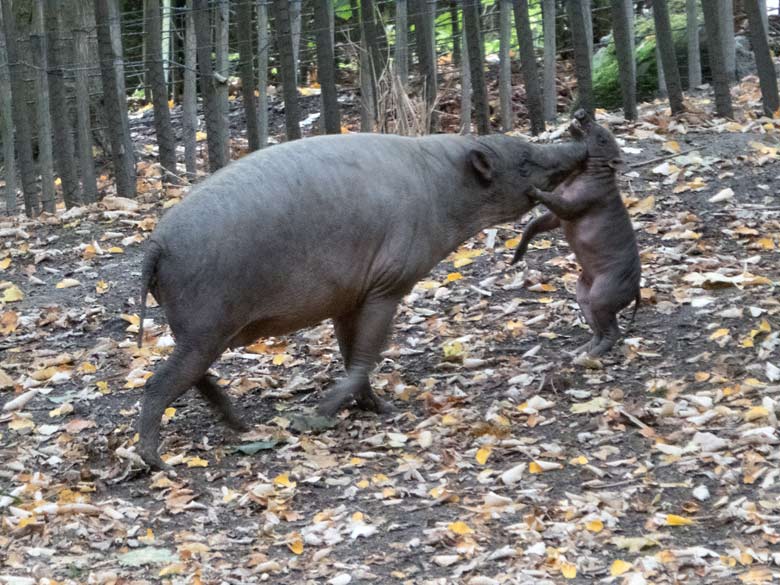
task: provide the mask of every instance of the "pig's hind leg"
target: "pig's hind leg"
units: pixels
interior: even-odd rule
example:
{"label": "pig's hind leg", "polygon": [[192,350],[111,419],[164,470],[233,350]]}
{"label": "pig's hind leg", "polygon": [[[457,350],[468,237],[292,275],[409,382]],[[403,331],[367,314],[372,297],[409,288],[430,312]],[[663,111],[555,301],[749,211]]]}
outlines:
{"label": "pig's hind leg", "polygon": [[512,262],[513,264],[522,259],[526,252],[531,240],[538,234],[550,231],[560,226],[560,219],[553,213],[548,211],[542,215],[535,218],[529,222],[523,231],[523,235],[514,255]]}
{"label": "pig's hind leg", "polygon": [[375,395],[370,384],[369,376],[386,341],[394,313],[398,302],[398,298],[383,298],[375,300],[369,300],[351,314],[334,320],[337,337],[347,370],[347,377],[339,382],[320,402],[317,408],[319,414],[325,416],[335,416],[342,408],[349,406],[354,400],[359,408],[379,413],[391,412],[392,407]]}
{"label": "pig's hind leg", "polygon": [[249,426],[244,422],[236,412],[230,399],[223,389],[217,383],[213,376],[205,375],[196,383],[196,387],[202,395],[221,416],[225,423],[232,429],[238,432],[245,432],[249,430]]}
{"label": "pig's hind leg", "polygon": [[593,345],[589,351],[590,356],[598,357],[609,351],[620,338],[621,332],[618,324],[617,315],[631,300],[635,296],[627,282],[616,282],[613,276],[605,275],[595,279],[589,295],[592,316],[601,337],[598,342]]}
{"label": "pig's hind leg", "polygon": [[578,304],[585,320],[593,332],[592,338],[587,342],[579,347],[575,351],[575,355],[579,355],[583,352],[588,352],[594,347],[598,345],[601,340],[600,330],[594,317],[590,301],[591,286],[584,278],[582,273],[577,281],[576,290],[576,296]]}

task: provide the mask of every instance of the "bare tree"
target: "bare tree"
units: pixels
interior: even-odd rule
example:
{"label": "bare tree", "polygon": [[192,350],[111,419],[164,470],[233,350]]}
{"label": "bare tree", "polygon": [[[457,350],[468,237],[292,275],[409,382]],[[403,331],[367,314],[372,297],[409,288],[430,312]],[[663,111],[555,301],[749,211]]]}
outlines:
{"label": "bare tree", "polygon": [[484,70],[484,47],[481,36],[480,15],[480,0],[464,0],[464,9],[465,17],[464,22],[465,28],[472,89],[472,99],[476,115],[477,129],[478,133],[482,135],[490,133],[489,115]]}
{"label": "bare tree", "polygon": [[716,112],[719,116],[733,118],[733,110],[729,85],[729,79],[724,60],[720,58],[723,54],[723,42],[722,37],[724,32],[721,28],[722,22],[720,14],[720,2],[713,0],[702,0],[702,10],[704,18],[707,40],[709,63],[713,78]]}
{"label": "bare tree", "polygon": [[333,10],[332,0],[314,0],[314,25],[316,33],[317,59],[318,74],[321,89],[322,107],[322,122],[321,126],[324,133],[337,134],[341,133],[341,120],[336,83],[336,73],[334,49],[334,39],[330,25],[330,14]]}
{"label": "bare tree", "polygon": [[[215,0],[214,23],[214,31],[215,73],[215,77],[218,82],[216,86],[217,99],[226,123],[229,119],[229,90],[228,86],[229,74],[229,37],[230,5],[229,0]],[[223,146],[228,149],[230,145],[226,142]],[[229,150],[225,155],[229,159]]]}
{"label": "bare tree", "polygon": [[166,93],[170,93],[170,84],[172,83],[170,63],[171,57],[171,44],[172,38],[171,34],[172,24],[172,19],[171,0],[162,0],[161,44],[162,56],[162,60],[166,85]]}
{"label": "bare tree", "polygon": [[579,106],[586,110],[592,117],[594,113],[594,105],[592,87],[592,78],[591,59],[587,39],[587,32],[583,7],[579,0],[566,0],[567,11],[569,19],[571,31],[574,56],[575,72],[577,80]]}
{"label": "bare tree", "polygon": [[17,196],[16,155],[14,135],[13,110],[8,61],[7,57],[2,13],[0,10],[0,120],[2,124],[0,131],[3,147],[3,157],[5,168],[5,193],[6,213],[10,215],[16,213],[17,203]]}
{"label": "bare tree", "polygon": [[300,46],[302,30],[302,0],[291,0],[289,5],[292,41],[293,58],[295,65],[295,74],[296,84],[297,86],[299,77],[298,72],[300,61],[299,57],[300,53]]}
{"label": "bare tree", "polygon": [[726,71],[730,83],[737,81],[736,62],[736,50],[734,20],[734,4],[733,0],[710,0],[720,2],[719,9],[720,13],[724,55]]}
{"label": "bare tree", "polygon": [[288,0],[273,0],[275,23],[274,31],[276,36],[276,43],[280,53],[279,60],[282,80],[285,109],[286,128],[287,140],[301,139],[300,120],[300,114],[296,82],[296,66],[293,53],[293,46],[290,23],[290,14]]}
{"label": "bare tree", "polygon": [[437,81],[434,45],[433,33],[428,16],[427,0],[415,0],[412,5],[413,9],[416,43],[416,50],[420,71],[424,86],[424,95],[428,107],[432,109],[437,97]]}
{"label": "bare tree", "polygon": [[544,65],[543,82],[544,116],[546,120],[552,120],[556,117],[557,111],[556,41],[556,0],[543,0]]}
{"label": "bare tree", "polygon": [[468,44],[466,36],[466,23],[465,25],[466,14],[465,9],[462,13],[461,40],[462,51],[461,72],[461,134],[467,135],[471,134],[472,97],[471,72],[471,65],[468,52]]}
{"label": "bare tree", "polygon": [[260,142],[260,148],[267,146],[268,140],[268,97],[267,93],[268,81],[268,68],[270,41],[268,15],[268,0],[257,0],[257,41],[258,63],[258,78],[257,82],[258,90],[258,122]]}
{"label": "bare tree", "polygon": [[510,54],[512,15],[512,0],[499,0],[500,17],[499,36],[499,91],[501,126],[504,132],[510,131],[513,126],[513,116],[511,97],[512,91]]}
{"label": "bare tree", "polygon": [[702,78],[699,37],[699,29],[697,5],[697,0],[686,0],[687,42],[688,40],[688,85],[689,89],[696,88],[702,84]]}
{"label": "bare tree", "polygon": [[395,61],[395,66],[396,74],[403,87],[406,87],[408,80],[408,9],[407,0],[397,0],[396,5],[396,22]]}
{"label": "bare tree", "polygon": [[452,64],[455,66],[459,66],[462,60],[461,39],[462,39],[459,15],[458,4],[457,0],[450,0],[449,5],[450,19],[451,35],[453,47],[452,54]]}
{"label": "bare tree", "polygon": [[529,17],[527,0],[514,0],[515,18],[520,55],[521,66],[526,92],[526,99],[532,134],[537,135],[545,130],[543,105],[537,64],[535,55],[532,32]]}
{"label": "bare tree", "polygon": [[185,153],[185,168],[190,182],[196,177],[197,165],[197,129],[198,125],[197,110],[197,91],[196,78],[197,56],[197,44],[195,30],[195,21],[193,11],[193,0],[186,0],[185,27],[182,108],[182,137]]}
{"label": "bare tree", "polygon": [[613,32],[616,55],[618,63],[621,90],[624,115],[626,119],[633,120],[637,119],[636,88],[635,69],[633,65],[634,61],[634,56],[631,49],[629,27],[629,19],[627,7],[625,0],[611,0],[611,7],[613,26]]}
{"label": "bare tree", "polygon": [[360,5],[361,21],[360,19],[361,49],[360,61],[361,67],[361,103],[362,121],[361,128],[365,131],[373,131],[377,125],[378,117],[377,101],[378,97],[378,80],[381,74],[382,64],[378,42],[375,8],[373,0],[361,0]]}
{"label": "bare tree", "polygon": [[666,0],[653,0],[653,12],[656,34],[656,45],[660,52],[671,110],[673,116],[684,111],[682,88],[675,52],[669,15]]}
{"label": "bare tree", "polygon": [[56,212],[56,204],[54,184],[52,141],[52,133],[50,117],[49,91],[47,77],[47,65],[43,33],[37,33],[30,35],[30,44],[33,61],[36,71],[35,79],[37,132],[38,140],[38,161],[41,177],[41,201],[44,212],[52,213]]}
{"label": "bare tree", "polygon": [[771,117],[780,109],[780,97],[778,93],[778,83],[771,52],[767,40],[767,32],[764,28],[764,21],[761,15],[761,8],[759,0],[744,0],[743,4],[749,20],[749,29],[752,47],[755,55],[762,95],[764,114]]}
{"label": "bare tree", "polygon": [[76,27],[72,32],[72,39],[73,68],[75,72],[75,87],[76,99],[78,156],[80,175],[82,186],[82,203],[91,203],[97,201],[97,185],[93,154],[93,145],[88,72],[90,61],[88,32],[90,28],[87,15],[84,10],[84,6],[75,0],[73,3],[77,17]]}
{"label": "bare tree", "polygon": [[193,0],[193,10],[195,21],[195,31],[197,42],[198,70],[200,75],[201,85],[201,91],[203,95],[209,159],[209,170],[213,172],[225,166],[229,162],[228,137],[228,128],[227,121],[219,101],[217,90],[219,83],[215,77],[211,56],[211,10],[209,6],[209,0]]}
{"label": "bare tree", "polygon": [[254,34],[252,28],[253,4],[248,1],[240,0],[236,5],[237,26],[240,61],[239,68],[241,77],[243,102],[245,113],[245,120],[249,150],[253,151],[260,148],[259,132],[255,96],[255,88],[253,38]]}
{"label": "bare tree", "polygon": [[588,50],[588,54],[592,60],[593,56],[593,33],[592,0],[581,0],[582,8],[582,12],[584,20]]}

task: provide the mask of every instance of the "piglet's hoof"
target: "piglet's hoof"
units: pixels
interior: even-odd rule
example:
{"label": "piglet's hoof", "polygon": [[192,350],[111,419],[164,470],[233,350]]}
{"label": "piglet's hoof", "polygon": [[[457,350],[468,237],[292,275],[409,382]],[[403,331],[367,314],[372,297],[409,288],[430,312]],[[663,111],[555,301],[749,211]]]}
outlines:
{"label": "piglet's hoof", "polygon": [[370,389],[368,392],[364,392],[359,395],[356,400],[356,406],[361,410],[372,412],[382,416],[392,416],[398,411],[393,405],[375,395]]}
{"label": "piglet's hoof", "polygon": [[335,417],[340,411],[350,405],[354,400],[354,392],[348,388],[341,388],[337,387],[327,393],[319,403],[316,409],[317,415],[324,417],[331,418]]}
{"label": "piglet's hoof", "polygon": [[173,469],[163,461],[158,453],[156,448],[146,448],[140,445],[137,449],[138,454],[151,471],[169,471]]}

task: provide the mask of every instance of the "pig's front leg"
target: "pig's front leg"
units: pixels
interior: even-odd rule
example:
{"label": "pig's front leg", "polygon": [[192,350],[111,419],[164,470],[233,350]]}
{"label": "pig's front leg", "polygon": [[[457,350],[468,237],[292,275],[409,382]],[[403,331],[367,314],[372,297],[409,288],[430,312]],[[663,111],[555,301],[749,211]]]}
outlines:
{"label": "pig's front leg", "polygon": [[513,264],[519,261],[525,254],[531,240],[537,235],[560,227],[560,220],[553,212],[547,212],[542,215],[537,217],[530,222],[523,231],[522,237],[511,263]]}
{"label": "pig's front leg", "polygon": [[354,401],[359,408],[379,413],[386,413],[392,411],[392,407],[374,394],[370,384],[369,376],[384,346],[399,299],[393,298],[368,299],[359,309],[352,313],[334,320],[337,337],[347,370],[347,377],[339,382],[334,389],[327,393],[317,407],[318,414],[331,417]]}
{"label": "pig's front leg", "polygon": [[529,192],[529,196],[534,200],[542,203],[559,218],[566,221],[572,221],[582,217],[598,199],[598,195],[591,192],[578,191],[564,198],[558,190],[552,192],[539,190],[538,188],[532,188]]}

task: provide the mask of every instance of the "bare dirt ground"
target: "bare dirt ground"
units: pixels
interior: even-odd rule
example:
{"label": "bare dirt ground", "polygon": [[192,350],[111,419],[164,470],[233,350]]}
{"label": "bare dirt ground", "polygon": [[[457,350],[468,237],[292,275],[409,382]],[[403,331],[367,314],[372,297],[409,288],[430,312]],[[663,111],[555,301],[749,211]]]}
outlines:
{"label": "bare dirt ground", "polygon": [[399,409],[390,420],[346,411],[333,426],[312,429],[308,412],[342,368],[330,324],[228,353],[213,367],[254,428],[240,438],[227,431],[193,391],[181,398],[167,414],[162,449],[176,473],[150,475],[139,468],[132,453],[143,382],[173,343],[156,308],[143,349],[135,347],[140,263],[146,238],[160,215],[187,189],[160,190],[154,165],[140,166],[146,188],[137,205],[110,197],[100,204],[37,221],[7,220],[0,229],[2,298],[0,385],[0,583],[397,583],[401,584],[698,583],[768,583],[780,581],[780,463],[777,423],[780,376],[777,346],[780,327],[780,206],[776,193],[780,179],[780,121],[753,118],[746,112],[757,111],[755,82],[748,80],[737,90],[743,110],[737,123],[713,119],[706,95],[690,99],[691,113],[673,121],[659,105],[645,105],[640,123],[624,125],[616,115],[599,115],[623,142],[630,169],[620,181],[637,230],[643,262],[643,303],[620,346],[600,363],[576,365],[568,353],[588,338],[573,296],[577,267],[559,233],[539,239],[519,266],[508,264],[525,218],[469,241],[413,290],[397,315],[393,338],[373,378],[377,389]]}

